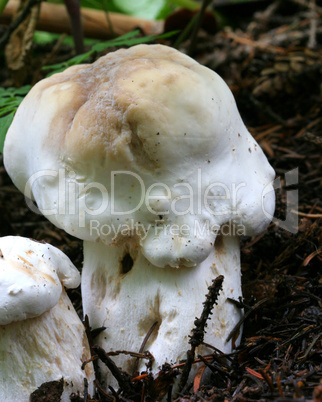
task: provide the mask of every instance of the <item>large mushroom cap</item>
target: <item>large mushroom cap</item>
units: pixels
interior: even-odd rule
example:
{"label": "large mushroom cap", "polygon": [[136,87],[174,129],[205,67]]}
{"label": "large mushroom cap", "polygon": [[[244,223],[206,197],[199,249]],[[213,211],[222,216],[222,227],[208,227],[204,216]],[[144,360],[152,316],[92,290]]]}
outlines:
{"label": "large mushroom cap", "polygon": [[[233,220],[244,228],[244,234],[255,234],[265,229],[274,210],[274,195],[271,184],[274,173],[265,156],[242,122],[231,91],[217,74],[176,50],[162,45],[140,45],[108,54],[91,65],[75,66],[40,82],[32,89],[19,108],[7,135],[4,151],[6,169],[19,189],[35,200],[42,213],[57,226],[84,240],[102,239],[108,243],[122,241],[121,225],[142,224],[146,227],[135,227],[144,254],[155,266],[195,265],[207,257],[217,233],[195,233],[195,224],[218,227]],[[177,235],[158,227],[158,218],[171,225],[188,225],[189,233]]]}
{"label": "large mushroom cap", "polygon": [[1,252],[0,261],[0,325],[6,325],[12,322],[19,321],[38,316],[54,307],[58,302],[61,296],[63,285],[69,288],[77,287],[80,282],[80,275],[78,271],[71,262],[67,256],[58,249],[46,243],[41,243],[22,237],[7,236],[0,238],[0,248]]}

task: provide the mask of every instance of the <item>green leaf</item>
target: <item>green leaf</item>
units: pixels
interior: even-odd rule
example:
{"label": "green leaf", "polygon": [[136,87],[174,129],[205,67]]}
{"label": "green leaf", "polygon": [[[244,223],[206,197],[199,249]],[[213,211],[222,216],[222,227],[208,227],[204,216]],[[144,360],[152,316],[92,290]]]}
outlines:
{"label": "green leaf", "polygon": [[0,119],[0,152],[3,153],[3,148],[6,134],[10,125],[11,125],[13,119],[15,114],[15,112],[11,112],[10,114]]}
{"label": "green leaf", "polygon": [[171,3],[178,7],[185,8],[191,10],[196,10],[200,9],[201,3],[197,1],[193,0],[171,0]]}
{"label": "green leaf", "polygon": [[162,9],[161,9],[156,17],[156,20],[165,20],[170,14],[174,12],[176,8],[175,6],[170,3],[172,2],[167,1],[167,4],[164,5]]}
{"label": "green leaf", "polygon": [[140,44],[143,44],[155,41],[157,39],[164,39],[172,36],[178,33],[180,31],[173,31],[160,35],[157,36],[151,35],[139,38],[134,38],[127,41],[127,46],[132,46]]}
{"label": "green leaf", "polygon": [[25,86],[18,88],[14,88],[13,94],[14,93],[16,95],[25,95],[30,91],[31,87],[31,85],[25,85]]}
{"label": "green leaf", "polygon": [[117,38],[101,43],[97,44],[92,47],[92,51],[101,52],[105,49],[110,47],[125,46],[130,46],[129,44],[129,40],[139,34],[139,30],[134,30]]}
{"label": "green leaf", "polygon": [[28,85],[18,88],[0,88],[0,152],[2,152],[5,137],[8,129],[12,121],[16,111],[19,105],[22,101],[24,97],[29,91],[31,87],[30,85]]}
{"label": "green leaf", "polygon": [[0,0],[0,15],[1,15],[8,2],[8,0]]}
{"label": "green leaf", "polygon": [[147,19],[156,19],[156,18],[167,2],[166,0],[135,0],[137,1],[129,0],[113,0],[114,5],[118,8],[124,13],[130,15]]}
{"label": "green leaf", "polygon": [[0,109],[0,117],[7,115],[8,115],[8,113],[14,112],[15,114],[16,108],[13,106],[11,105]]}
{"label": "green leaf", "polygon": [[55,70],[48,75],[48,76],[52,75],[52,74],[61,72],[65,70],[67,68],[74,65],[80,64],[89,59],[90,56],[92,55],[93,51],[89,51],[80,55],[78,55],[66,61],[52,65],[42,67],[42,70]]}
{"label": "green leaf", "polygon": [[16,101],[15,98],[11,98],[1,97],[0,100],[0,108],[7,106],[11,104],[15,104]]}

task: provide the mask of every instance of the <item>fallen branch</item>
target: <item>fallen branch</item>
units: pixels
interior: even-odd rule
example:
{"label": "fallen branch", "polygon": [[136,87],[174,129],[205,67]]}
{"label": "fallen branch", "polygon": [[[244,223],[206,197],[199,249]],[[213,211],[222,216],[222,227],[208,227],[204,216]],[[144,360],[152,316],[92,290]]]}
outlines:
{"label": "fallen branch", "polygon": [[130,378],[126,373],[121,371],[112,360],[101,347],[100,347],[96,345],[94,346],[93,347],[93,351],[97,354],[100,359],[108,368],[117,381],[120,387],[127,395],[131,395],[135,394],[135,391],[131,383],[131,379]]}
{"label": "fallen branch", "polygon": [[207,321],[212,313],[212,309],[217,302],[220,290],[222,289],[222,284],[224,279],[225,278],[221,275],[214,279],[212,285],[208,287],[209,292],[206,296],[206,301],[203,303],[204,305],[200,318],[196,318],[194,324],[195,326],[192,331],[189,342],[191,346],[191,349],[187,351],[187,358],[181,377],[180,381],[179,388],[182,391],[186,385],[193,362],[194,364],[195,352],[196,348],[203,342],[205,332],[205,328],[207,325]]}
{"label": "fallen branch", "polygon": [[[155,34],[159,34],[163,32],[163,21],[151,21],[121,14],[115,13],[109,13],[109,20],[106,13],[102,11],[85,8],[81,8],[82,23],[85,37],[91,38],[104,39],[112,38],[111,31],[116,36],[120,36],[139,27],[146,35]],[[67,10],[65,6],[45,2],[42,3],[39,17],[36,29],[50,32],[71,34],[70,22]],[[0,16],[0,24],[9,25],[19,5],[19,0],[10,0]],[[108,21],[109,21],[113,29],[112,31]]]}

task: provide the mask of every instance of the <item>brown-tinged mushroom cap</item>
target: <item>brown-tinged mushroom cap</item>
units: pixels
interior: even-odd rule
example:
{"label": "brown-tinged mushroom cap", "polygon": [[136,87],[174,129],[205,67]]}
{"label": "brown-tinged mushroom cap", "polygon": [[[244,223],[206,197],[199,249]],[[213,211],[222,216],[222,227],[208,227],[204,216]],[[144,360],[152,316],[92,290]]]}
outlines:
{"label": "brown-tinged mushroom cap", "polygon": [[[114,233],[105,234],[91,226],[93,220],[97,220],[100,226],[125,224],[132,220],[149,227],[147,236],[138,230],[143,253],[156,266],[194,265],[205,259],[211,250],[206,236],[180,238],[169,235],[160,229],[155,237],[155,219],[162,215],[169,224],[187,224],[191,229],[196,221],[202,226],[206,221],[217,227],[232,220],[244,227],[245,235],[259,233],[267,226],[273,213],[275,201],[272,183],[274,172],[262,151],[243,123],[230,90],[221,78],[214,72],[174,49],[160,45],[139,45],[128,49],[122,49],[104,56],[91,65],[75,66],[41,81],[30,92],[20,106],[7,135],[4,150],[5,167],[19,189],[35,200],[42,213],[57,226],[82,239],[94,241],[100,238],[107,243],[120,241],[122,236]],[[195,198],[207,194],[207,199],[195,200],[193,207],[189,196],[191,192]],[[150,193],[149,206],[143,197],[151,186],[155,186]]]}

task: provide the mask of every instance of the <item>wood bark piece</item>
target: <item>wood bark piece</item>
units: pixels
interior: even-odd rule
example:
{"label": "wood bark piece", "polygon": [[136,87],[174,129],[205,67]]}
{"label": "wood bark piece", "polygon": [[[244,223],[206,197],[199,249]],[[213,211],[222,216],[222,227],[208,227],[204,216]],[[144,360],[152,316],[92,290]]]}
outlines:
{"label": "wood bark piece", "polygon": [[[105,12],[86,8],[82,8],[81,11],[83,28],[85,37],[91,38],[104,39],[110,38],[114,36],[119,36],[138,28],[142,29],[145,34],[159,34],[163,32],[163,21],[151,21],[121,14],[115,13],[109,13],[109,18],[111,22],[114,35],[113,35]],[[41,5],[40,13],[37,25],[37,29],[57,33],[71,33],[69,17],[65,6],[43,2]],[[19,5],[19,0],[10,0],[0,16],[0,24],[9,24]]]}

